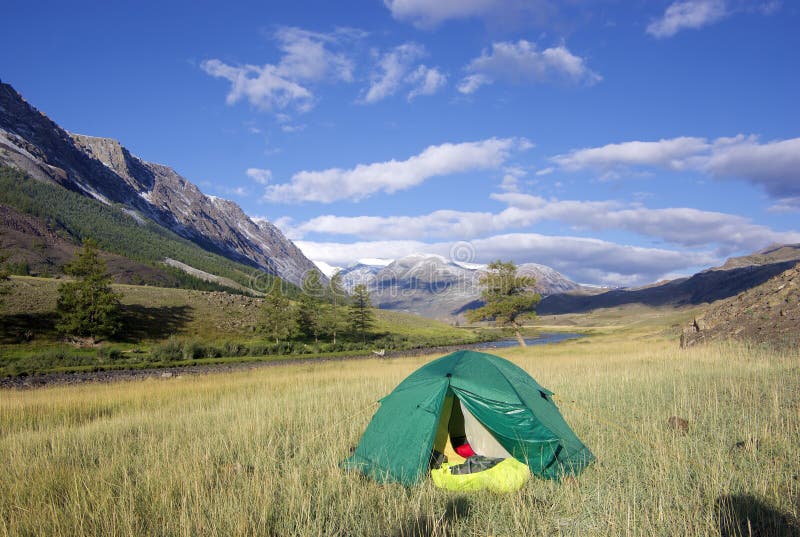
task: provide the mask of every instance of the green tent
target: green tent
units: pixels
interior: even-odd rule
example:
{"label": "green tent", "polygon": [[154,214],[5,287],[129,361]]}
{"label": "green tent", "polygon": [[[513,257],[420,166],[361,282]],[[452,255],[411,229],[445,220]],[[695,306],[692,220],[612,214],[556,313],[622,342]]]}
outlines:
{"label": "green tent", "polygon": [[494,355],[471,351],[457,351],[429,363],[411,374],[388,395],[380,400],[381,404],[364,433],[354,453],[342,463],[344,468],[355,469],[382,482],[398,482],[408,486],[419,482],[427,474],[433,450],[441,451],[448,435],[453,438],[463,434],[471,419],[487,431],[488,440],[518,460],[527,464],[533,474],[545,478],[558,479],[565,475],[578,475],[595,457],[568,426],[551,397],[553,393],[540,385],[526,372],[511,362]]}

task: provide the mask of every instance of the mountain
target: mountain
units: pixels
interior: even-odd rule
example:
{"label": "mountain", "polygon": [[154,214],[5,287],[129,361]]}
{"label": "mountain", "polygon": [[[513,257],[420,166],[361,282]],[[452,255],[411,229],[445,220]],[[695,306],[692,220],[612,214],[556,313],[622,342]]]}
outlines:
{"label": "mountain", "polygon": [[169,167],[145,161],[132,154],[116,140],[69,133],[29,104],[10,86],[0,82],[0,163],[19,169],[36,179],[53,183],[111,206],[121,206],[137,221],[150,220],[205,249],[237,262],[275,274],[298,285],[307,271],[316,269],[312,262],[274,226],[267,221],[253,222],[235,202],[204,195],[195,185]]}
{"label": "mountain", "polygon": [[685,329],[681,338],[681,346],[686,347],[709,341],[730,338],[738,339],[780,348],[797,348],[800,343],[800,263],[793,267],[771,278],[765,282],[734,297],[715,303],[699,316]]}
{"label": "mountain", "polygon": [[635,303],[653,306],[671,306],[698,305],[732,297],[761,284],[796,265],[800,259],[800,244],[773,246],[752,255],[728,259],[722,266],[709,269],[696,274],[688,278],[682,278],[634,289],[617,289],[593,295],[578,293],[569,293],[554,295],[544,298],[537,308],[537,313],[548,314],[579,313],[596,309],[615,307]]}
{"label": "mountain", "polygon": [[[387,265],[381,265],[361,263],[341,270],[344,287],[350,291],[358,284],[366,284],[374,305],[383,309],[406,311],[434,319],[451,320],[458,318],[468,309],[478,306],[481,292],[480,279],[486,269],[486,265],[460,264],[437,255],[427,254],[414,254],[393,261]],[[519,265],[518,272],[536,278],[536,289],[542,296],[578,290],[582,287],[569,280],[550,267],[531,263]]]}

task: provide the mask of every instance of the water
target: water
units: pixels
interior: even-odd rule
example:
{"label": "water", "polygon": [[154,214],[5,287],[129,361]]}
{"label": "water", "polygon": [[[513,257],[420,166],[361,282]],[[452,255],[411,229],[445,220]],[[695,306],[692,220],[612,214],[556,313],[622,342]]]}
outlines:
{"label": "water", "polygon": [[[525,338],[526,345],[538,345],[554,343],[577,338],[585,337],[585,335],[576,333],[541,333],[538,337],[532,338]],[[475,349],[487,349],[513,347],[518,345],[517,339],[504,339],[485,343],[478,345]]]}

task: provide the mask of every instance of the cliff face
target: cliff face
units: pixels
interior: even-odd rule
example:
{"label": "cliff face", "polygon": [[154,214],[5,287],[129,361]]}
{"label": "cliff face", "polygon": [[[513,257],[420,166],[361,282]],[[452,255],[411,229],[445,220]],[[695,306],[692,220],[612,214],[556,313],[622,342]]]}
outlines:
{"label": "cliff face", "polygon": [[107,203],[123,205],[139,216],[150,219],[205,248],[229,258],[275,274],[298,285],[307,271],[317,269],[277,228],[268,222],[254,223],[235,202],[204,195],[195,185],[169,167],[145,161],[133,155],[116,140],[68,133],[25,101],[10,85],[0,83],[0,162],[22,169],[37,179],[52,181],[64,187]]}

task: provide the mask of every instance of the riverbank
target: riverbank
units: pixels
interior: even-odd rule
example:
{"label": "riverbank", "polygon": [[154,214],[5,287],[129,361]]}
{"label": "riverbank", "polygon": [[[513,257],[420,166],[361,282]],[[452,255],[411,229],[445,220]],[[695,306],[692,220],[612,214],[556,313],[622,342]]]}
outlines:
{"label": "riverbank", "polygon": [[[180,362],[148,364],[143,368],[115,367],[113,363],[106,367],[97,367],[28,375],[11,376],[0,378],[0,389],[30,389],[53,385],[64,385],[142,380],[151,378],[168,380],[178,378],[184,375],[200,375],[257,369],[269,367],[314,363],[361,360],[377,358],[390,359],[449,353],[457,350],[472,349],[491,352],[493,348],[506,348],[516,345],[516,340],[503,339],[495,341],[469,344],[429,347],[397,351],[379,352],[336,353],[290,356],[237,357],[195,360],[188,360]],[[543,333],[535,338],[525,338],[528,345],[550,344],[586,336],[578,333]]]}

